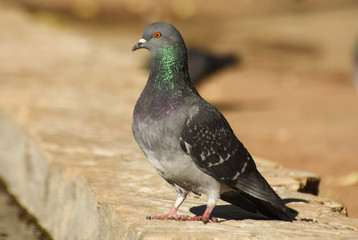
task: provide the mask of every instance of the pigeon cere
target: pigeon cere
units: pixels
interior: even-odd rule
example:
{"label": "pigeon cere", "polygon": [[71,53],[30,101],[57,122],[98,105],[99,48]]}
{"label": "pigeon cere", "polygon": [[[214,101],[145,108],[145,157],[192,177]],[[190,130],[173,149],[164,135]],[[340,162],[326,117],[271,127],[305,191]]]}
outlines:
{"label": "pigeon cere", "polygon": [[[135,139],[147,158],[159,175],[165,179],[177,192],[177,197],[173,207],[168,214],[159,216],[148,216],[147,219],[169,219],[187,221],[219,222],[216,217],[211,215],[213,209],[219,199],[223,200],[238,206],[250,212],[261,213],[265,218],[272,219],[290,221],[289,211],[281,199],[270,186],[257,169],[253,158],[236,136],[224,116],[214,107],[201,97],[191,81],[188,70],[188,59],[186,46],[180,32],[171,24],[164,22],[158,22],[150,25],[145,29],[141,39],[134,46],[132,51],[144,48],[150,51],[152,58],[151,69],[148,80],[134,108],[133,116],[132,129]],[[208,200],[206,209],[202,216],[193,216],[179,215],[177,211],[190,192],[208,195]]]}

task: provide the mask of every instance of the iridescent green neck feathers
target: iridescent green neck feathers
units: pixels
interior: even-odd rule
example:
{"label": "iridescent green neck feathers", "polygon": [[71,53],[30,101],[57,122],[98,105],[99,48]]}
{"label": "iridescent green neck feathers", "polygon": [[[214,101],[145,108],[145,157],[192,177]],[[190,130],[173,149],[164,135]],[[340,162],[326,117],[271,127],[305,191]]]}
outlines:
{"label": "iridescent green neck feathers", "polygon": [[166,48],[158,48],[153,54],[153,61],[151,69],[151,74],[150,78],[153,82],[152,83],[152,87],[157,90],[164,92],[171,91],[180,91],[185,86],[185,82],[190,80],[188,75],[187,54],[185,46],[177,44]]}

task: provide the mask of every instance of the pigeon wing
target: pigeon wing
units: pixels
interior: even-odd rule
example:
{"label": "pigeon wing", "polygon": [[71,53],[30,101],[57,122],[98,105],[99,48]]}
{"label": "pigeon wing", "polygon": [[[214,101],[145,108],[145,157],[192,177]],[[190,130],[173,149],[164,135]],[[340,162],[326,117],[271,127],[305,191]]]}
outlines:
{"label": "pigeon wing", "polygon": [[256,168],[255,164],[247,150],[237,138],[226,120],[220,112],[211,106],[204,105],[200,107],[196,106],[190,109],[188,118],[186,120],[181,133],[180,142],[181,147],[184,152],[191,156],[193,160],[199,168],[219,181],[224,183],[232,188],[236,188],[236,183],[240,175],[247,171],[251,171]]}
{"label": "pigeon wing", "polygon": [[[212,106],[207,103],[207,105],[203,104],[199,106],[195,106],[191,108],[182,130],[180,140],[180,144],[183,151],[191,157],[199,169],[236,191],[240,192],[243,197],[255,205],[259,211],[270,217],[280,219],[289,220],[284,211],[284,205],[282,201],[258,171],[252,157],[241,142],[236,137],[229,124],[221,113]],[[224,201],[226,196],[223,196]],[[236,202],[229,201],[235,204]]]}

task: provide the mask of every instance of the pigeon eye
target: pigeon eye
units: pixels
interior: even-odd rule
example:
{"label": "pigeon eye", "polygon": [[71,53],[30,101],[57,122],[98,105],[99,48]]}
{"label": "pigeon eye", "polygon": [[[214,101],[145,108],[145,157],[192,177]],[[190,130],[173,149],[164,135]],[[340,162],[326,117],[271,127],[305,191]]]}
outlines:
{"label": "pigeon eye", "polygon": [[163,35],[159,32],[157,32],[153,35],[157,38],[159,38]]}

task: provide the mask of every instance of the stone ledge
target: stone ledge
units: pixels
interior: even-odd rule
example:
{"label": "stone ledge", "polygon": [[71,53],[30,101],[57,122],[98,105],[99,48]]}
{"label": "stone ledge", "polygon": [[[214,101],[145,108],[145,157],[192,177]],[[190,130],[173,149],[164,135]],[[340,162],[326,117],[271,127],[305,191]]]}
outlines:
{"label": "stone ledge", "polygon": [[[209,239],[214,239],[218,237],[228,239],[236,239],[242,237],[261,239],[286,237],[288,239],[304,238],[315,239],[322,239],[340,237],[352,238],[358,236],[358,220],[346,217],[346,210],[343,205],[331,200],[290,190],[292,182],[281,182],[276,189],[290,207],[298,211],[297,221],[290,223],[277,221],[257,220],[245,219],[255,217],[238,208],[229,205],[221,200],[213,213],[223,221],[219,224],[205,224],[193,222],[149,221],[145,219],[145,215],[165,213],[171,206],[175,198],[175,192],[152,170],[143,157],[128,155],[124,158],[114,160],[104,159],[93,161],[85,159],[76,159],[68,153],[69,161],[75,161],[72,166],[57,162],[53,154],[43,154],[40,150],[39,143],[28,135],[10,119],[2,114],[0,118],[1,125],[0,134],[2,141],[0,141],[0,174],[6,182],[10,190],[25,207],[38,218],[39,222],[50,232],[55,239],[116,239],[125,237],[131,239],[178,239],[178,233],[182,238]],[[191,195],[185,202],[180,211],[185,214],[191,215],[203,211],[206,201]],[[260,166],[270,182],[275,171],[271,172],[266,163],[258,160]],[[295,179],[296,171],[285,170]]]}
{"label": "stone ledge", "polygon": [[[130,127],[131,113],[136,99],[143,87],[146,73],[140,70],[138,62],[128,49],[137,38],[126,37],[126,30],[118,29],[120,38],[116,39],[117,48],[108,43],[93,41],[70,30],[63,30],[43,26],[19,10],[0,8],[0,27],[6,34],[2,35],[0,47],[4,60],[0,65],[0,168],[0,176],[6,183],[9,190],[26,209],[36,217],[41,225],[56,239],[176,239],[180,238],[199,239],[236,239],[240,237],[259,239],[295,239],[299,238],[314,239],[331,239],[340,238],[353,239],[358,237],[358,220],[346,217],[346,210],[344,206],[331,200],[296,191],[306,191],[315,193],[318,189],[318,177],[313,174],[287,170],[276,164],[256,159],[262,173],[291,207],[299,212],[297,220],[291,223],[284,222],[248,219],[248,213],[220,201],[214,213],[223,221],[219,224],[203,224],[199,222],[149,221],[144,218],[148,215],[166,213],[172,205],[176,194],[154,171],[142,154],[132,138]],[[191,195],[184,203],[179,212],[190,215],[198,213],[206,202],[205,197],[197,198]],[[33,56],[38,56],[35,62]]]}

